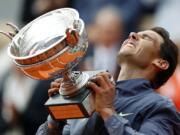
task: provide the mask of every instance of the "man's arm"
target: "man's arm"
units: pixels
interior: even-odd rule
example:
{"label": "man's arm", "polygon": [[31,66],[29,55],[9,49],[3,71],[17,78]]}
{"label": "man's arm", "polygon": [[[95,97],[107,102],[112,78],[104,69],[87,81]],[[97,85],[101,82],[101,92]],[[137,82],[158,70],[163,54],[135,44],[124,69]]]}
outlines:
{"label": "man's arm", "polygon": [[134,130],[129,124],[129,121],[126,119],[113,112],[112,114],[110,110],[109,111],[105,110],[108,111],[104,114],[102,114],[106,117],[104,117],[101,115],[104,120],[106,128],[107,128],[110,135],[169,135],[173,134],[173,129],[171,123],[170,125],[170,121],[166,120],[169,119],[164,117],[164,118],[157,114],[151,118],[150,118],[143,122],[141,126],[139,131]]}
{"label": "man's arm", "polygon": [[36,133],[36,135],[61,135],[61,133],[59,133],[63,131],[56,130],[52,130],[48,128],[48,122],[47,121],[41,125],[38,129]]}
{"label": "man's arm", "polygon": [[[46,122],[41,125],[38,129],[36,133],[36,135],[63,135],[61,134],[65,135],[69,135],[70,133],[70,127],[67,123],[66,125],[66,121],[62,121],[58,122],[53,120],[50,116],[51,115],[49,115]],[[49,97],[53,97],[52,96],[57,94],[59,93],[59,89],[62,79],[63,78],[58,78],[60,79],[57,79],[52,82],[51,81],[50,90],[49,88],[48,93]]]}
{"label": "man's arm", "polygon": [[49,114],[47,121],[40,126],[37,131],[36,135],[68,135],[70,134],[69,125],[66,124],[66,121],[63,121],[57,122],[53,120],[52,119]]}
{"label": "man's arm", "polygon": [[143,122],[139,131],[136,131],[132,128],[127,120],[117,114],[114,108],[113,103],[115,96],[115,87],[113,83],[111,82],[110,78],[111,78],[110,74],[105,72],[106,73],[101,73],[95,76],[88,84],[89,87],[92,91],[94,98],[94,103],[95,111],[99,113],[103,119],[105,123],[106,128],[107,128],[110,135],[145,135],[143,134],[150,135],[157,135],[155,134],[162,135],[168,135],[174,132],[170,131],[172,130],[171,125],[168,120],[168,116],[166,116],[162,117],[161,115],[157,115],[153,117],[148,119],[148,120]]}

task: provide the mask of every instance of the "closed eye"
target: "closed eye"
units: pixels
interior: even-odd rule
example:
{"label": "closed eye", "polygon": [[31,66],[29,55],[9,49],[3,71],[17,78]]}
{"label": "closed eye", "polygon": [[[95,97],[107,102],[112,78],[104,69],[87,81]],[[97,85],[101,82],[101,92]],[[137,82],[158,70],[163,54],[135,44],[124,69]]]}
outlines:
{"label": "closed eye", "polygon": [[154,42],[156,41],[154,36],[152,34],[145,32],[138,32],[139,37],[145,40],[146,40]]}
{"label": "closed eye", "polygon": [[142,34],[141,37],[146,40],[153,40],[153,38],[146,34]]}

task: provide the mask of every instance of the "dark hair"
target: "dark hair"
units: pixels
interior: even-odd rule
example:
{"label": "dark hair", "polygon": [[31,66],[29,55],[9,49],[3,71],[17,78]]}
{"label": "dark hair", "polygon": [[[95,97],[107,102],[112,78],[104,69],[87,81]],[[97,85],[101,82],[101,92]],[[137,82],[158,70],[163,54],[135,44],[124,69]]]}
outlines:
{"label": "dark hair", "polygon": [[169,34],[164,28],[159,27],[155,27],[151,29],[153,31],[157,33],[162,37],[164,41],[160,46],[160,57],[163,59],[168,61],[169,63],[169,68],[167,70],[161,71],[157,73],[153,82],[152,81],[153,86],[155,89],[158,88],[164,84],[171,76],[174,72],[177,65],[178,59],[178,49],[175,43],[170,39]]}

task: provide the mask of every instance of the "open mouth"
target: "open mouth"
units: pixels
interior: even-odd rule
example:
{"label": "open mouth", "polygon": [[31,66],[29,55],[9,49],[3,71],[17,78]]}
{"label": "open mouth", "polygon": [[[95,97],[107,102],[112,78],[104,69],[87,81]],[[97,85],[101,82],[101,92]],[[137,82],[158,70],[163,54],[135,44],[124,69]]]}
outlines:
{"label": "open mouth", "polygon": [[127,46],[135,48],[136,46],[136,45],[133,41],[127,40],[123,43],[123,46]]}
{"label": "open mouth", "polygon": [[133,47],[134,49],[135,45],[132,43],[127,43],[126,46]]}

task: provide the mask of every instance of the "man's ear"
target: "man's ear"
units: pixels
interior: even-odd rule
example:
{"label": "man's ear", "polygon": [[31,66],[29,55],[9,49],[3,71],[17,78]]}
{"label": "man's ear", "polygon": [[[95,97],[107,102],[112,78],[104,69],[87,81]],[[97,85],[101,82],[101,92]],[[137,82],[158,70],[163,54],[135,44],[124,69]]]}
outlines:
{"label": "man's ear", "polygon": [[167,70],[169,67],[169,62],[168,61],[161,58],[157,58],[159,59],[155,59],[152,63],[157,69],[162,70]]}

